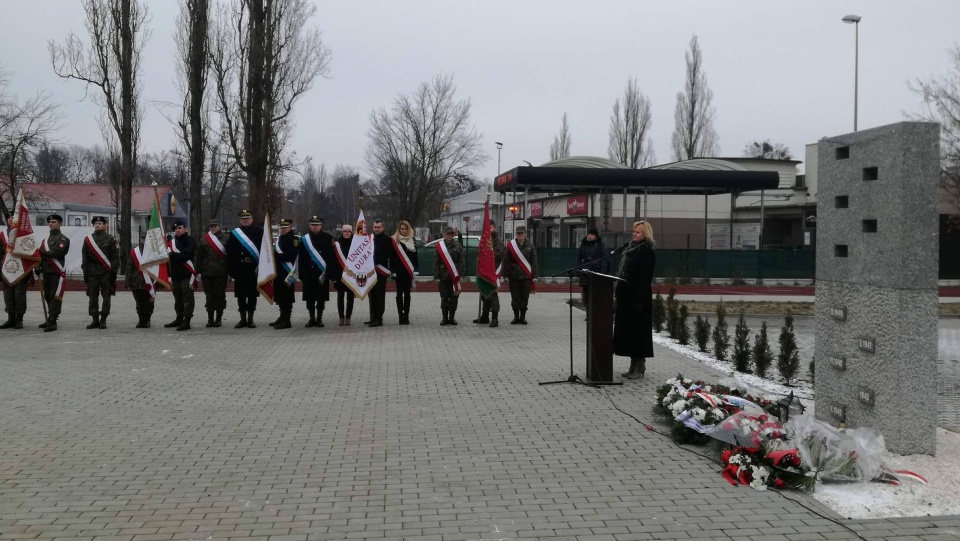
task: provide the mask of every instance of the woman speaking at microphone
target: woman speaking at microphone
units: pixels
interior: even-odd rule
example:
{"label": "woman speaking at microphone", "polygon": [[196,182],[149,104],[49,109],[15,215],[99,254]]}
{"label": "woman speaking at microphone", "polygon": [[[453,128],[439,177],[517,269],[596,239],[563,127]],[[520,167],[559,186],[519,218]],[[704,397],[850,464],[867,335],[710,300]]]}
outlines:
{"label": "woman speaking at microphone", "polygon": [[620,375],[629,379],[636,379],[644,376],[646,359],[653,356],[652,325],[652,283],[656,259],[654,251],[654,238],[652,226],[644,220],[633,223],[632,240],[623,252],[617,275],[626,282],[617,282],[616,293],[616,318],[614,328],[614,355],[630,357],[631,361],[629,371]]}

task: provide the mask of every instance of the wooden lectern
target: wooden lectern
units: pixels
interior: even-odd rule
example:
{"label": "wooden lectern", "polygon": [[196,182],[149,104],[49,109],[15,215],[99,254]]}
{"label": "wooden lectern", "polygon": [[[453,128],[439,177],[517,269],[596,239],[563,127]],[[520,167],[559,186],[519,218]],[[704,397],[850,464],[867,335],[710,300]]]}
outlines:
{"label": "wooden lectern", "polygon": [[588,277],[588,285],[589,291],[587,301],[586,377],[589,382],[594,383],[613,382],[613,316],[614,312],[613,301],[613,290],[615,282],[624,280],[615,276],[588,271],[583,271]]}

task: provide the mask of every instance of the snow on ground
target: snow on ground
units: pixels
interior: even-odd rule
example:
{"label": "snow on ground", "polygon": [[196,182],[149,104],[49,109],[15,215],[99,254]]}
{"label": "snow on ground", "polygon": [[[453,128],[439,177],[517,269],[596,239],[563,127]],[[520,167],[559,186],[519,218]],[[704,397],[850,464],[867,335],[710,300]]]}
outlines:
{"label": "snow on ground", "polygon": [[[820,484],[812,496],[844,518],[855,519],[960,515],[960,448],[960,434],[937,428],[937,455],[933,457],[925,455],[912,455],[904,456],[885,453],[883,460],[891,469],[912,471],[928,479],[925,485],[906,478],[899,487],[880,483]],[[728,375],[744,386],[760,391],[769,398],[775,399],[785,396],[793,391],[807,409],[814,406],[814,392],[808,382],[800,381],[797,387],[789,388],[771,380],[752,375],[735,373],[731,362],[721,362],[708,353],[699,352],[694,345],[683,346],[663,333],[654,332],[653,339],[656,344],[688,356]],[[716,381],[732,387],[732,382]],[[770,368],[774,374],[776,367]]]}

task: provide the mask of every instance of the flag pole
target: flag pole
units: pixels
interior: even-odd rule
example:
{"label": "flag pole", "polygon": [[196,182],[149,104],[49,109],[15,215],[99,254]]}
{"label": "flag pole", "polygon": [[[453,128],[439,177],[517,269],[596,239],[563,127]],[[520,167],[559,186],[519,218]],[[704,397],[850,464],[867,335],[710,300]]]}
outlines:
{"label": "flag pole", "polygon": [[39,284],[39,291],[41,295],[41,304],[44,316],[45,323],[49,322],[48,310],[44,292],[44,285],[43,276],[42,272],[37,275],[37,280]]}

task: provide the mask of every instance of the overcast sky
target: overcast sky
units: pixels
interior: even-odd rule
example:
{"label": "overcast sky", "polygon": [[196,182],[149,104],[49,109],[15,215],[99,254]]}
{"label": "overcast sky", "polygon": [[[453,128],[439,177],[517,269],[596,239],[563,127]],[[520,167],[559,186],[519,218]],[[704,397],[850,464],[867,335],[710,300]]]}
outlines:
{"label": "overcast sky", "polygon": [[[919,100],[907,87],[908,80],[949,72],[951,64],[947,51],[959,40],[960,0],[783,1],[496,0],[486,2],[443,0],[319,0],[316,21],[332,54],[330,79],[319,80],[296,107],[293,147],[300,157],[312,155],[316,163],[362,167],[369,113],[438,74],[454,74],[458,97],[471,99],[474,119],[491,159],[474,173],[487,182],[497,173],[496,140],[503,143],[501,169],[546,161],[563,112],[569,115],[572,138],[571,155],[606,155],[611,107],[630,77],[636,77],[642,91],[652,101],[654,145],[658,163],[673,161],[670,145],[676,96],[685,81],[684,53],[693,34],[699,35],[709,85],[713,92],[721,156],[739,156],[746,143],[766,138],[785,144],[802,161],[805,143],[853,130],[854,26],[840,22],[844,14],[860,14],[860,129],[902,120],[905,112],[918,112]],[[0,0],[5,22],[0,38],[0,63],[14,75],[12,90],[22,95],[45,89],[62,105],[65,116],[61,142],[86,145],[101,144],[96,106],[84,100],[84,87],[79,82],[58,80],[50,67],[47,40],[61,41],[73,30],[86,39],[80,0]],[[147,112],[142,131],[142,150],[156,152],[175,146],[172,128],[151,102],[178,102],[174,80],[173,30],[179,3],[174,0],[149,0],[151,37],[144,54],[143,91]]]}

